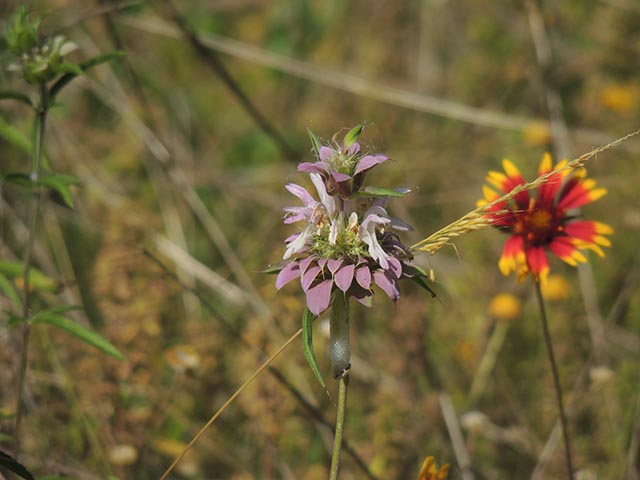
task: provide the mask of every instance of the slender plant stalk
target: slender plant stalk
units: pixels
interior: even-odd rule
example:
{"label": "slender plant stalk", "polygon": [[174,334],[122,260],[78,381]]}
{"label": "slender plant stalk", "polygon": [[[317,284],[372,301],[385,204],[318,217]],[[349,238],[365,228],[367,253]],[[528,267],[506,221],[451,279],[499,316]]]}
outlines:
{"label": "slender plant stalk", "polygon": [[20,450],[21,426],[24,413],[24,396],[25,382],[28,365],[28,350],[30,334],[30,325],[28,321],[30,314],[30,272],[33,256],[33,251],[40,213],[41,203],[40,189],[37,185],[41,175],[41,164],[48,108],[48,92],[46,84],[40,84],[40,98],[36,110],[34,130],[34,142],[30,177],[35,186],[30,218],[29,231],[24,260],[23,280],[22,329],[22,346],[19,369],[18,386],[18,395],[15,426],[14,431],[14,455],[18,455]]}
{"label": "slender plant stalk", "polygon": [[544,302],[539,281],[534,281],[534,284],[539,306],[542,326],[545,341],[553,375],[557,402],[559,410],[565,450],[565,455],[569,480],[573,480],[574,474],[571,453],[570,437],[568,431],[567,419],[564,408],[562,396],[562,392],[558,372],[557,365],[554,354],[548,324]]}
{"label": "slender plant stalk", "polygon": [[349,380],[349,375],[347,374],[339,378],[339,391],[336,424],[330,473],[329,480],[337,480],[338,476],[338,472],[344,425],[346,409],[347,391]]}

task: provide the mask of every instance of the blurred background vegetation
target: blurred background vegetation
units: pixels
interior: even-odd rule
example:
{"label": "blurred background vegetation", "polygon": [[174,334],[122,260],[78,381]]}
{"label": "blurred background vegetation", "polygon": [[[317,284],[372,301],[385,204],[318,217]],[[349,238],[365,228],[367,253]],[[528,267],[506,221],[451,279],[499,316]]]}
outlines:
{"label": "blurred background vegetation", "polygon": [[[46,0],[23,3],[33,15],[45,15],[41,31],[64,34],[81,47],[69,57],[78,60],[117,49],[127,52],[126,60],[99,67],[64,90],[48,121],[46,155],[53,170],[80,178],[73,211],[52,196],[46,200],[34,263],[57,282],[54,290],[37,292],[41,305],[83,304],[75,319],[108,337],[128,359],[120,362],[46,326],[33,331],[22,461],[36,473],[81,478],[157,479],[207,419],[271,352],[299,328],[304,302],[299,288],[291,285],[276,294],[273,277],[260,272],[280,259],[292,228],[282,225],[282,207],[293,203],[283,184],[302,180],[295,172],[295,163],[312,158],[306,128],[322,138],[365,121],[364,144],[395,159],[368,177],[369,185],[411,187],[413,195],[393,201],[390,209],[415,227],[404,239],[411,245],[473,208],[488,170],[499,169],[502,157],[511,158],[532,179],[544,151],[575,157],[638,128],[640,109],[640,5],[633,0],[567,0],[548,2],[414,0],[404,2],[317,0],[190,0],[167,2]],[[558,415],[532,287],[501,276],[496,265],[505,237],[489,229],[460,239],[434,256],[417,256],[416,263],[434,270],[439,301],[406,283],[397,306],[376,294],[373,308],[353,307],[352,341],[354,356],[345,437],[353,453],[343,453],[342,478],[414,479],[426,454],[452,465],[450,478],[464,478],[441,407],[454,407],[475,479],[526,478],[544,463],[540,478],[560,478],[564,468],[561,444],[546,457],[542,452]],[[588,161],[589,172],[610,194],[586,209],[588,216],[614,226],[613,248],[580,271],[552,262],[558,285],[550,292],[549,317],[570,417],[575,463],[585,478],[638,478],[640,343],[638,156],[640,141],[632,139]],[[317,384],[296,341],[274,364],[277,374],[264,372],[211,428],[176,469],[175,479],[327,478],[332,434],[318,415],[333,424],[335,407]],[[32,114],[20,103],[0,103],[0,163],[2,172],[29,172],[30,158],[18,145],[31,136]],[[0,329],[0,445],[8,451],[16,400],[19,335]],[[29,192],[5,185],[0,203],[1,259],[14,261],[23,255]],[[315,341],[321,369],[332,388],[324,335]],[[0,78],[3,88],[24,88],[4,67]],[[7,20],[19,2],[6,0],[0,4],[0,18]],[[548,125],[553,116],[567,124],[564,138]],[[561,98],[560,118],[548,98]],[[180,28],[187,24],[197,33],[189,39]],[[547,42],[551,56],[545,59],[540,42]],[[479,375],[482,359],[491,368]]]}

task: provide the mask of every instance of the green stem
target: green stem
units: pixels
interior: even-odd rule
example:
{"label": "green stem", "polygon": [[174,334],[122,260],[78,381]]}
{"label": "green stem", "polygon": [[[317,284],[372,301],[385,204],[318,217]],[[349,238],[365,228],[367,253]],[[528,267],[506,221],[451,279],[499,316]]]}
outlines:
{"label": "green stem", "polygon": [[339,378],[339,392],[337,410],[336,426],[335,431],[332,459],[329,480],[337,480],[340,456],[346,410],[347,390],[349,379],[349,375],[347,374]]}
{"label": "green stem", "polygon": [[543,331],[549,359],[551,365],[555,387],[556,397],[559,410],[565,450],[565,455],[569,480],[573,480],[574,476],[574,472],[572,463],[570,439],[568,432],[568,426],[562,398],[562,393],[557,366],[552,346],[544,302],[539,281],[534,281],[535,289],[540,311]]}
{"label": "green stem", "polygon": [[35,136],[30,177],[34,185],[34,196],[31,210],[28,236],[24,260],[23,280],[22,329],[22,347],[20,359],[18,385],[18,395],[16,417],[14,432],[14,453],[17,457],[20,451],[21,429],[22,420],[24,415],[24,396],[25,382],[28,364],[28,349],[30,334],[30,325],[28,320],[30,316],[30,272],[33,256],[33,252],[41,204],[40,190],[37,184],[41,175],[41,163],[48,108],[48,91],[45,84],[40,84],[40,102],[36,108],[35,127]]}

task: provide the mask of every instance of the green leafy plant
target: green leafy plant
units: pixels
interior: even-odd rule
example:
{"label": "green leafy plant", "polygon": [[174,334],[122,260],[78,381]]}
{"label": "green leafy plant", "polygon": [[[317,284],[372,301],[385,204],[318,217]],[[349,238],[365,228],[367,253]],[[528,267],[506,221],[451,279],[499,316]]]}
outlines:
{"label": "green leafy plant", "polygon": [[[43,195],[43,191],[49,190],[57,193],[67,207],[74,208],[71,186],[80,185],[79,180],[73,176],[46,171],[43,167],[43,157],[47,117],[59,94],[75,77],[82,76],[90,68],[123,56],[118,52],[101,55],[77,64],[68,62],[65,57],[78,48],[76,44],[67,40],[61,34],[43,39],[39,33],[40,20],[32,20],[21,5],[3,32],[8,50],[14,55],[15,61],[9,65],[8,70],[15,72],[32,88],[29,94],[17,91],[0,90],[0,99],[18,101],[32,108],[34,115],[34,133],[31,148],[31,167],[29,172],[5,172],[1,182],[30,190],[33,196],[30,210],[29,232],[22,261],[0,261],[0,288],[7,296],[18,314],[11,313],[7,327],[18,326],[22,329],[22,348],[18,379],[18,402],[14,433],[14,454],[19,455],[21,424],[24,413],[24,387],[26,375],[30,332],[33,325],[49,324],[118,359],[124,359],[123,355],[105,338],[73,321],[64,314],[79,307],[72,306],[60,306],[35,311],[31,295],[40,290],[53,290],[55,282],[33,267],[33,250],[37,233]],[[21,288],[22,298],[18,295]]]}

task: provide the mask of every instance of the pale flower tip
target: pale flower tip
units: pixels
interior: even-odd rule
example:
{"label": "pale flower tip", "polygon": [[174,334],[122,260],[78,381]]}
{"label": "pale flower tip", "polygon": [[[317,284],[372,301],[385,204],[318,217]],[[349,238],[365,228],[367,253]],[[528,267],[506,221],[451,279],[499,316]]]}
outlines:
{"label": "pale flower tip", "polygon": [[542,175],[552,170],[552,160],[551,156],[549,152],[545,152],[542,158],[539,168],[538,175]]}
{"label": "pale flower tip", "polygon": [[518,169],[513,162],[512,162],[506,158],[502,160],[502,164],[505,172],[507,176],[512,178],[515,177],[520,176],[520,173]]}
{"label": "pale flower tip", "polygon": [[609,192],[606,188],[596,188],[598,189],[594,189],[589,192],[589,201],[594,202],[598,200],[604,196]]}
{"label": "pale flower tip", "polygon": [[611,235],[614,233],[614,229],[610,226],[607,224],[599,222],[594,222],[597,234],[598,233],[604,235]]}
{"label": "pale flower tip", "polygon": [[506,257],[504,256],[500,258],[498,266],[501,272],[504,276],[508,276],[511,273],[516,270],[516,263],[513,257]]}

